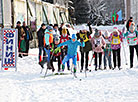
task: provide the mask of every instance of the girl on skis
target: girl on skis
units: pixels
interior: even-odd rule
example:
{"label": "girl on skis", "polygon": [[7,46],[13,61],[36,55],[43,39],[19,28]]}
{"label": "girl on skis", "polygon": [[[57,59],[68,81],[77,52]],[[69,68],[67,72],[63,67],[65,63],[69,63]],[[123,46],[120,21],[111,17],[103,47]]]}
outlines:
{"label": "girl on skis", "polygon": [[128,46],[129,44],[130,56],[130,68],[133,68],[133,64],[134,52],[134,48],[136,51],[137,57],[138,59],[138,33],[135,28],[135,24],[136,23],[132,22],[129,28],[129,31],[122,35],[127,38]]}
{"label": "girl on skis", "polygon": [[[117,65],[116,62],[118,61],[118,67],[120,71],[121,67],[120,69],[121,65],[121,57],[120,53],[121,47],[121,42],[123,38],[122,34],[120,33],[122,32],[118,32],[120,31],[116,28],[118,27],[114,27],[113,31],[109,37],[109,41],[111,42],[111,47],[113,54],[113,60],[114,66],[113,71],[115,69]],[[117,58],[117,61],[116,60]]]}
{"label": "girl on skis", "polygon": [[111,41],[110,43],[108,39],[109,37],[109,32],[106,30],[103,36],[105,40],[106,45],[104,51],[104,69],[107,69],[107,59],[108,61],[109,69],[112,69],[111,54],[111,50],[112,52],[111,45]]}
{"label": "girl on skis", "polygon": [[68,46],[67,53],[67,54],[64,58],[62,62],[62,69],[63,71],[65,67],[65,63],[70,59],[74,60],[73,61],[73,63],[74,67],[73,72],[76,73],[77,63],[77,47],[80,46],[84,47],[85,45],[85,44],[82,39],[81,42],[77,41],[77,39],[76,34],[72,34],[72,39],[62,43],[57,46],[60,47],[66,45]]}
{"label": "girl on skis", "polygon": [[95,59],[95,71],[97,71],[97,66],[98,68],[97,64],[98,54],[99,56],[99,68],[101,71],[102,57],[103,50],[106,44],[105,45],[105,41],[102,35],[101,30],[100,32],[97,28],[95,31],[94,37],[92,39],[91,37],[92,49],[94,51]]}

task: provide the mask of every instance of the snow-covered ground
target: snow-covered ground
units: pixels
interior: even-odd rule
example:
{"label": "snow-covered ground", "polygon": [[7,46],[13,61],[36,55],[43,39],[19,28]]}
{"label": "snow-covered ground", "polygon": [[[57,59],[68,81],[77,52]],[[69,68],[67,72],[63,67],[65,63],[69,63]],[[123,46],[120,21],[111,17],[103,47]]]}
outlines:
{"label": "snow-covered ground", "polygon": [[[79,67],[77,74],[78,78],[76,79],[73,78],[73,75],[56,76],[52,76],[44,78],[40,77],[44,75],[45,69],[44,70],[42,74],[40,74],[41,68],[38,64],[38,56],[34,56],[30,55],[27,57],[22,58],[18,58],[17,68],[17,72],[14,72],[14,70],[6,71],[0,71],[0,102],[138,102],[138,66],[137,62],[136,53],[135,54],[134,62],[135,68],[129,70],[129,63],[128,66],[125,65],[125,59],[123,49],[123,47],[121,51],[122,67],[123,69],[119,71],[118,69],[114,70],[106,70],[94,72],[94,66],[88,67],[93,71],[87,73],[88,75],[86,79],[84,73],[79,73]],[[127,45],[125,43],[125,48],[127,56],[127,58],[128,64],[129,62],[129,50]],[[38,49],[30,49],[30,54],[37,55],[38,53]],[[92,53],[91,51],[90,54],[89,59],[91,59]],[[54,63],[55,66],[57,66],[57,63]],[[50,71],[47,73],[49,74],[52,72]]]}

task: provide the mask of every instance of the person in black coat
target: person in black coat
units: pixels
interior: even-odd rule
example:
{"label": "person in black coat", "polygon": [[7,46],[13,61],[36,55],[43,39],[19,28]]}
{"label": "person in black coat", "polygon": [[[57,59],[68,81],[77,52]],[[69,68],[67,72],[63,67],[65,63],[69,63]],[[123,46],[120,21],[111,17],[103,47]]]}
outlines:
{"label": "person in black coat", "polygon": [[130,17],[130,18],[127,23],[126,25],[127,31],[129,31],[130,23],[133,22],[133,17]]}
{"label": "person in black coat", "polygon": [[[44,50],[44,35],[46,27],[47,26],[43,23],[42,25],[41,23],[41,27],[38,31],[37,34],[38,38],[38,42],[39,52],[39,63],[43,60],[45,60],[46,58],[46,52]],[[43,58],[42,60],[41,54],[42,56],[42,50],[43,52]]]}

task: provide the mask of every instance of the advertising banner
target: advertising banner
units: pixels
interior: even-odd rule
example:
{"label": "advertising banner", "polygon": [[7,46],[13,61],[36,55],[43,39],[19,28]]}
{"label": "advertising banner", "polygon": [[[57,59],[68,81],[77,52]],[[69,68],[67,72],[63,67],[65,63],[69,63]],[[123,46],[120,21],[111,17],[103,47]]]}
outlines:
{"label": "advertising banner", "polygon": [[16,29],[3,29],[3,34],[2,49],[2,64],[1,62],[2,68],[15,68],[17,70],[16,66],[17,56],[17,38],[18,34]]}

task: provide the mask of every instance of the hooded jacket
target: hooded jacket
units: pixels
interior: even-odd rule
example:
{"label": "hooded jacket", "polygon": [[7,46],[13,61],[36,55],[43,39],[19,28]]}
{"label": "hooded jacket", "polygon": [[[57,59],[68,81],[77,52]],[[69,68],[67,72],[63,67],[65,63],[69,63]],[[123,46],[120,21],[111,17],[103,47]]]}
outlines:
{"label": "hooded jacket", "polygon": [[[72,56],[76,55],[77,57],[77,47],[80,46],[84,47],[85,45],[85,43],[83,41],[82,43],[76,40],[74,43],[72,40],[69,40],[65,42],[58,45],[58,47],[60,47],[66,45],[68,46],[67,54],[70,56]],[[76,37],[75,39],[77,39]],[[73,37],[73,39],[74,39],[74,38]]]}

